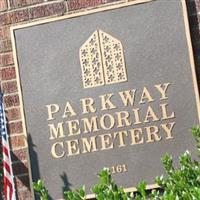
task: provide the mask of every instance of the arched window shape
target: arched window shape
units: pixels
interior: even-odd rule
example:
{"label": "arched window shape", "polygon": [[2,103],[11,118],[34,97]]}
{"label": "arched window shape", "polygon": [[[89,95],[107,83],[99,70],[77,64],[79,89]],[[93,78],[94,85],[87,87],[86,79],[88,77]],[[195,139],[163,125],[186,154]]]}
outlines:
{"label": "arched window shape", "polygon": [[104,85],[108,84],[112,84],[127,81],[127,76],[126,72],[124,54],[123,47],[120,41],[110,35],[106,33],[101,30],[96,30],[82,46],[79,51],[82,74],[83,84],[84,88],[90,88]]}

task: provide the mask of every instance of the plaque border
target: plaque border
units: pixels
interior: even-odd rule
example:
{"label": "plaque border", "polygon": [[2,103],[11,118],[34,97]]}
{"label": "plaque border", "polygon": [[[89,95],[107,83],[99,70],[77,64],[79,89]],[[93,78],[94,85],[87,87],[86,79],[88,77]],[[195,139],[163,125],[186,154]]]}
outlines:
{"label": "plaque border", "polygon": [[[14,61],[16,72],[16,77],[19,97],[20,105],[20,112],[22,120],[23,127],[23,131],[22,135],[24,135],[25,139],[25,147],[22,147],[28,149],[27,132],[27,128],[25,117],[23,98],[22,93],[22,89],[20,79],[19,66],[18,64],[17,53],[15,35],[15,30],[21,29],[38,25],[40,25],[72,18],[78,17],[95,13],[117,9],[134,5],[156,1],[157,0],[129,0],[131,1],[126,0],[125,2],[119,1],[121,2],[115,2],[101,5],[95,8],[93,7],[89,8],[86,10],[79,10],[75,12],[69,12],[62,16],[54,16],[44,19],[40,19],[36,21],[22,23],[18,25],[14,25],[10,27],[11,39],[13,51]],[[199,93],[197,80],[197,76],[195,68],[194,56],[193,51],[189,24],[186,0],[180,0],[182,4],[182,10],[186,36],[188,48],[188,52],[189,56],[192,75],[193,85],[195,93],[197,111],[199,122],[200,124],[200,112]],[[27,158],[29,173],[29,180],[31,184],[32,182],[32,173],[30,159],[30,155],[28,151],[28,160]],[[150,189],[159,188],[158,184],[147,184],[147,190]],[[133,192],[138,190],[134,187],[124,188],[125,192]],[[30,183],[31,192],[33,200],[35,200],[33,187]],[[88,194],[86,199],[90,199],[96,196],[93,194]],[[56,199],[59,200],[64,200],[62,199]]]}

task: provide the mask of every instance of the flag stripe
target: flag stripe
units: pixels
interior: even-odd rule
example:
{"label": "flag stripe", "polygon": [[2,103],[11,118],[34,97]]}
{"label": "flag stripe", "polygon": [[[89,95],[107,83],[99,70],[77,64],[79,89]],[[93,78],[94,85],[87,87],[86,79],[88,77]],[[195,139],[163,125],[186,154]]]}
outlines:
{"label": "flag stripe", "polygon": [[14,182],[13,175],[11,158],[10,153],[10,147],[8,138],[7,125],[4,107],[3,100],[3,96],[0,92],[0,130],[2,141],[1,140],[2,144],[3,160],[3,177],[4,175],[3,182],[3,191],[4,199],[7,200],[16,200]]}
{"label": "flag stripe", "polygon": [[6,194],[6,198],[10,200],[12,200],[12,195],[13,191],[12,184],[8,178],[6,177],[4,177],[4,183],[6,186],[4,188],[4,194]]}
{"label": "flag stripe", "polygon": [[6,149],[3,145],[2,149],[3,147],[3,153],[8,157],[9,156],[7,148]]}
{"label": "flag stripe", "polygon": [[6,172],[7,170],[10,175],[11,171],[9,164],[7,162],[3,162],[3,166],[6,170]]}

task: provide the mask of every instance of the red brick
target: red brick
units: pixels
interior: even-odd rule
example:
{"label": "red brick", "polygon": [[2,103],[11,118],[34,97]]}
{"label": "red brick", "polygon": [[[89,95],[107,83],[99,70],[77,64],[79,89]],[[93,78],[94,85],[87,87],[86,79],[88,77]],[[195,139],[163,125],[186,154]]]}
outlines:
{"label": "red brick", "polygon": [[197,14],[197,18],[199,24],[200,22],[200,14]]}
{"label": "red brick", "polygon": [[11,8],[17,8],[26,6],[35,4],[43,2],[43,0],[10,0],[10,4]]}
{"label": "red brick", "polygon": [[65,2],[58,2],[60,3],[55,3],[44,5],[39,6],[30,8],[30,19],[40,18],[54,15],[60,15],[67,11],[66,10]]}
{"label": "red brick", "polygon": [[69,11],[78,10],[83,8],[94,7],[104,3],[103,0],[69,0],[68,3],[68,7]]}
{"label": "red brick", "polygon": [[4,53],[0,54],[0,66],[5,66],[10,65],[14,63],[13,57],[13,53],[11,52],[7,53]]}
{"label": "red brick", "polygon": [[200,11],[200,1],[199,0],[195,0],[195,3],[197,11]]}
{"label": "red brick", "polygon": [[20,119],[21,115],[20,112],[20,108],[13,108],[6,111],[6,113],[8,115],[6,115],[8,119],[8,121],[16,120]]}
{"label": "red brick", "polygon": [[188,13],[189,15],[193,15],[197,13],[197,10],[196,5],[194,0],[189,0],[188,2],[187,0],[187,5]]}
{"label": "red brick", "polygon": [[8,26],[2,26],[4,27],[0,27],[0,40],[9,39],[10,39],[10,27]]}
{"label": "red brick", "polygon": [[27,156],[28,154],[27,149],[22,149],[18,150],[14,150],[11,155],[12,159],[12,161],[20,161],[27,160]]}
{"label": "red brick", "polygon": [[19,135],[21,136],[16,136],[10,137],[10,142],[12,150],[13,149],[25,147],[25,139],[23,135]]}
{"label": "red brick", "polygon": [[20,177],[15,176],[15,180],[16,186],[17,188],[21,188],[25,186],[30,186],[29,178],[28,175],[24,175],[26,176],[18,176]]}
{"label": "red brick", "polygon": [[19,162],[17,163],[13,163],[13,174],[16,175],[28,173],[28,167],[27,162]]}
{"label": "red brick", "polygon": [[23,128],[21,120],[20,122],[13,122],[8,124],[9,132],[9,134],[15,134],[22,133],[23,132]]}
{"label": "red brick", "polygon": [[11,51],[12,49],[12,47],[11,40],[3,40],[1,41],[0,39],[0,53],[5,52]]}
{"label": "red brick", "polygon": [[12,93],[17,92],[17,82],[15,81],[8,81],[10,82],[6,82],[2,83],[2,91],[5,93],[3,94],[8,94]]}
{"label": "red brick", "polygon": [[17,191],[17,194],[18,200],[31,200],[32,199],[30,190],[28,188],[26,191],[22,190],[23,191]]}
{"label": "red brick", "polygon": [[4,68],[0,70],[0,74],[1,80],[10,80],[16,78],[15,67],[10,67],[8,68]]}
{"label": "red brick", "polygon": [[5,13],[0,14],[0,25],[4,25],[13,24],[20,22],[26,21],[30,18],[29,17],[28,9],[23,9],[25,10],[18,10]]}
{"label": "red brick", "polygon": [[7,9],[7,1],[5,0],[0,0],[0,11],[8,10]]}
{"label": "red brick", "polygon": [[5,106],[6,108],[14,106],[19,106],[19,96],[17,95],[9,95],[4,97]]}
{"label": "red brick", "polygon": [[194,14],[198,12],[199,10],[200,12],[200,1],[198,0],[188,0],[186,1],[188,10],[190,13],[190,14]]}

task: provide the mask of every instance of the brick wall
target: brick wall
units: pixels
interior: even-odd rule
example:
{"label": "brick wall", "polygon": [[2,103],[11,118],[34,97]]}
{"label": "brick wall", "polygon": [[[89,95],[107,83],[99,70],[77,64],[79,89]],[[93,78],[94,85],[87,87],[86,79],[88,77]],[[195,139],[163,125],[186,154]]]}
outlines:
{"label": "brick wall", "polygon": [[[4,92],[5,96],[4,97],[9,126],[10,140],[12,151],[12,157],[14,169],[14,172],[17,190],[17,196],[19,200],[31,199],[31,194],[29,184],[27,161],[27,149],[24,136],[23,135],[23,128],[20,115],[19,104],[18,90],[16,82],[15,66],[14,65],[10,34],[9,29],[11,25],[23,22],[29,22],[49,17],[61,15],[83,9],[95,7],[106,3],[110,3],[117,0],[70,0],[66,1],[62,0],[47,1],[43,0],[0,0],[0,72],[1,88]],[[200,0],[187,0],[188,11],[190,18],[190,25],[196,65],[196,69],[198,73],[198,77],[200,77],[200,30],[199,26],[200,22]]]}
{"label": "brick wall", "polygon": [[185,0],[187,1],[187,5],[189,17],[189,21],[190,25],[191,35],[193,48],[195,61],[196,67],[197,76],[199,89],[200,89],[200,0]]}

